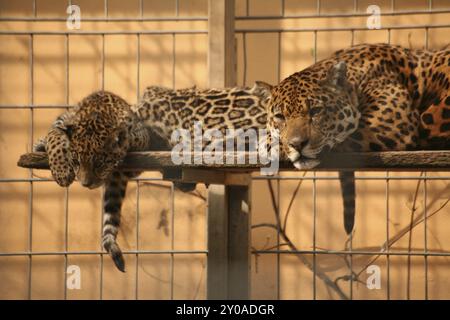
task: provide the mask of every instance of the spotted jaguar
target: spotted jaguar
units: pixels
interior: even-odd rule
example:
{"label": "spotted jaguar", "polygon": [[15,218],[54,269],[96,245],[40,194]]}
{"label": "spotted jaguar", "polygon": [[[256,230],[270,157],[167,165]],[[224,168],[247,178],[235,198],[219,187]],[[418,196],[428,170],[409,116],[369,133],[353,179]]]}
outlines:
{"label": "spotted jaguar", "polygon": [[[92,189],[104,185],[103,247],[111,256],[118,269],[125,272],[125,261],[116,240],[120,224],[121,208],[129,179],[138,175],[138,172],[119,172],[118,167],[127,153],[132,151],[171,150],[174,145],[171,135],[174,130],[181,128],[189,130],[193,135],[194,123],[202,123],[202,129],[218,129],[225,135],[227,129],[266,129],[266,111],[265,106],[270,95],[265,86],[256,83],[252,88],[237,87],[221,89],[198,89],[194,87],[176,90],[155,86],[148,87],[137,104],[132,106],[119,96],[110,92],[101,91],[90,94],[73,108],[58,117],[51,127],[46,137],[35,145],[34,150],[47,152],[50,167],[53,177],[60,186],[67,187],[77,178],[83,186]],[[176,186],[184,191],[192,190],[195,184],[180,183]]]}
{"label": "spotted jaguar", "polygon": [[[426,50],[414,50],[387,44],[362,44],[335,52],[330,57],[318,62],[307,68],[288,77],[276,86],[266,86],[271,93],[271,97],[267,107],[269,128],[278,129],[281,144],[294,166],[303,170],[311,170],[320,163],[320,157],[327,150],[368,152],[373,151],[394,151],[428,149],[450,149],[450,49],[432,51]],[[344,224],[346,232],[350,235],[354,226],[355,204],[355,192],[354,171],[340,172],[341,187],[344,200]]]}

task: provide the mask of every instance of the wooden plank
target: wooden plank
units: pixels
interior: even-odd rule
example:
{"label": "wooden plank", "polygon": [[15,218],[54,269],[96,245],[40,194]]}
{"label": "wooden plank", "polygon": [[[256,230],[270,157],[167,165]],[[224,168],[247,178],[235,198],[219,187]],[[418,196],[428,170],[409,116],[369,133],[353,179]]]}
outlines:
{"label": "wooden plank", "polygon": [[199,169],[181,168],[179,169],[169,168],[163,170],[163,179],[166,180],[193,183],[217,184],[232,185],[239,185],[246,186],[251,183],[251,174],[247,173],[242,173],[228,172],[220,170],[214,169]]}
{"label": "wooden plank", "polygon": [[209,16],[209,25],[208,23],[209,32],[208,47],[209,45],[208,59],[209,81],[209,86],[218,88],[236,86],[236,43],[234,31],[234,16],[235,0],[209,0],[208,4]]}
{"label": "wooden plank", "polygon": [[208,240],[207,297],[214,300],[221,299],[249,299],[250,295],[250,225],[250,205],[249,201],[250,193],[248,186],[236,186],[210,185],[208,195]]}
{"label": "wooden plank", "polygon": [[226,174],[224,171],[220,171],[213,169],[193,169],[187,168],[182,170],[182,175],[180,181],[193,182],[201,182],[209,184],[225,184],[225,178]]}
{"label": "wooden plank", "polygon": [[251,182],[251,174],[249,173],[244,173],[226,172],[224,184],[226,185],[245,186],[250,186]]}
{"label": "wooden plank", "polygon": [[[230,225],[236,225],[243,218],[237,212],[235,201],[239,201],[242,195],[234,200],[234,187],[211,185],[209,189],[208,197],[210,205],[208,207],[208,260],[207,299],[249,299],[248,290],[240,292],[233,290],[235,284],[244,282],[248,286],[250,278],[248,276],[240,278],[241,274],[235,269],[240,267],[229,257],[242,258],[237,253],[243,250],[249,255],[248,230],[245,230],[245,235],[241,235],[242,240],[248,239],[241,242],[233,241],[236,236],[230,239]],[[209,0],[208,4],[209,16],[209,52],[208,56],[209,86],[221,88],[236,85],[236,53],[234,29],[234,0]],[[231,285],[227,282],[231,279],[233,281]],[[249,265],[241,266],[247,269]],[[247,189],[247,185],[241,188]],[[218,208],[220,204],[223,208]],[[217,227],[217,223],[222,224]],[[240,232],[241,229],[235,231]]]}
{"label": "wooden plank", "polygon": [[[363,171],[390,170],[416,171],[418,170],[439,171],[450,171],[450,150],[437,150],[435,151],[404,151],[382,152],[356,153],[328,153],[321,156],[321,164],[313,170],[322,171],[354,170]],[[159,170],[167,168],[215,169],[230,172],[247,172],[259,170],[262,166],[259,164],[213,164],[209,165],[201,164],[175,165],[171,160],[170,152],[166,151],[162,152],[139,152],[129,153],[120,167],[124,171],[142,171]],[[41,151],[34,153],[28,153],[21,156],[18,162],[18,166],[26,168],[43,169],[49,169],[47,155]],[[280,162],[280,170],[296,170],[289,161]]]}
{"label": "wooden plank", "polygon": [[228,288],[227,284],[228,278],[228,208],[226,198],[226,187],[223,185],[210,185],[208,189],[208,236],[207,279],[207,298],[215,300],[223,300],[228,298]]}
{"label": "wooden plank", "polygon": [[250,215],[249,186],[226,186],[228,205],[229,222],[228,227],[229,250],[228,257],[228,298],[245,300],[250,298],[250,268],[251,264],[250,247],[251,236],[250,229]]}

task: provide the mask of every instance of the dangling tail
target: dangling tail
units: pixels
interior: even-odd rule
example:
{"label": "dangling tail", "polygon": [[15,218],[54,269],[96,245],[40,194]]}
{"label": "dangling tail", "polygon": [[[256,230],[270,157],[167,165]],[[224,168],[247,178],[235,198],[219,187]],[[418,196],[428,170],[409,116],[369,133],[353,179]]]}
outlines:
{"label": "dangling tail", "polygon": [[355,218],[355,178],[354,171],[339,171],[339,178],[340,182],[343,201],[344,215],[343,213],[344,223],[344,227],[347,234],[350,235],[353,230],[354,226]]}
{"label": "dangling tail", "polygon": [[116,241],[116,238],[119,230],[121,217],[121,207],[125,195],[128,179],[124,174],[116,171],[111,174],[105,184],[104,203],[103,226],[102,244],[105,249],[111,256],[116,266],[120,271],[125,272],[125,262],[121,251]]}

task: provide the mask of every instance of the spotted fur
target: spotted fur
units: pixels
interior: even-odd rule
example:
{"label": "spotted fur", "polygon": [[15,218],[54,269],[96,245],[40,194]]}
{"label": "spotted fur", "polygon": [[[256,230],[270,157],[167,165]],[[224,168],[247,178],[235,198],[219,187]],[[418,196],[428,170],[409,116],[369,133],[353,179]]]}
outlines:
{"label": "spotted fur", "polygon": [[[450,149],[450,50],[433,51],[423,50],[413,50],[386,44],[363,44],[336,52],[332,56],[288,77],[271,89],[272,97],[268,105],[268,127],[280,129],[280,142],[291,160],[298,169],[311,169],[320,163],[320,155],[323,151],[333,149],[340,151],[372,151],[411,150],[435,148]],[[354,224],[355,200],[354,173],[341,173],[340,177],[344,200],[344,223],[347,234],[352,231]]]}
{"label": "spotted fur", "polygon": [[[188,129],[192,135],[194,120],[203,123],[202,129],[218,128],[224,135],[226,129],[250,128],[263,129],[266,125],[266,112],[265,107],[270,93],[263,87],[256,85],[252,88],[235,88],[202,90],[195,88],[176,90],[154,86],[147,88],[137,105],[131,106],[115,94],[103,91],[94,93],[85,98],[73,109],[60,116],[53,124],[46,138],[36,144],[35,151],[47,151],[52,174],[58,184],[65,187],[70,185],[76,177],[82,185],[91,189],[104,185],[103,247],[111,256],[118,269],[125,272],[125,261],[116,240],[120,224],[121,208],[129,178],[140,174],[120,172],[116,170],[128,151],[161,150],[170,150],[174,144],[171,140],[172,131],[179,128]],[[187,192],[195,188],[195,184],[180,183],[175,186]]]}

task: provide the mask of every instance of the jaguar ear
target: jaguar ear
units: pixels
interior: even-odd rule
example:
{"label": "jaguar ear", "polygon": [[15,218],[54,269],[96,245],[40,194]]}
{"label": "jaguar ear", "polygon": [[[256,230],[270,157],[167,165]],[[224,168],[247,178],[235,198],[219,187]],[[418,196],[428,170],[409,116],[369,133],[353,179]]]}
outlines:
{"label": "jaguar ear", "polygon": [[66,124],[65,126],[61,128],[64,132],[70,141],[71,137],[72,138],[74,126],[73,124]]}
{"label": "jaguar ear", "polygon": [[57,130],[60,134],[64,134],[70,139],[72,136],[74,128],[73,117],[70,113],[65,113],[57,118],[54,123],[53,122],[52,129],[54,132],[57,128]]}
{"label": "jaguar ear", "polygon": [[347,67],[345,62],[341,61],[331,67],[328,72],[327,77],[327,83],[335,87],[343,89],[348,87],[347,74]]}
{"label": "jaguar ear", "polygon": [[270,91],[272,90],[274,86],[270,84],[263,81],[255,81],[255,86]]}
{"label": "jaguar ear", "polygon": [[271,92],[274,86],[265,82],[261,81],[255,81],[255,83],[251,90],[254,94],[261,94],[266,97],[270,97],[271,96]]}

